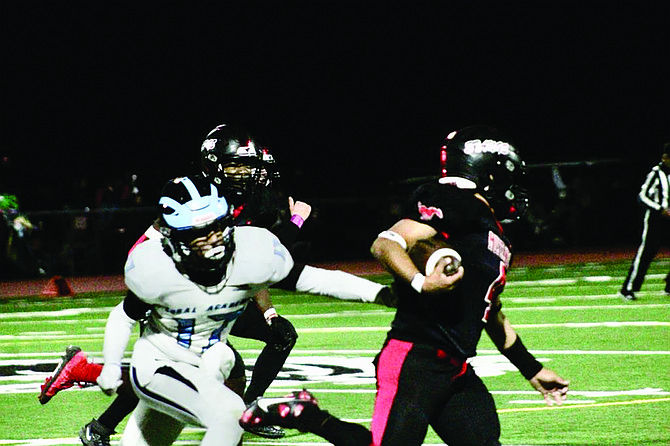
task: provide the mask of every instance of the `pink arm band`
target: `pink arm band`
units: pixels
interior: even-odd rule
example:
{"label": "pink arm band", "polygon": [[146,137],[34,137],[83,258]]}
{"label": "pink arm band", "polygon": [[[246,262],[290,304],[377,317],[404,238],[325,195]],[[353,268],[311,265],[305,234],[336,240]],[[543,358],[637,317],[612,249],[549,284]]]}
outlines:
{"label": "pink arm band", "polygon": [[301,228],[304,223],[304,219],[299,215],[298,214],[294,214],[290,219],[291,222],[295,224],[298,228]]}

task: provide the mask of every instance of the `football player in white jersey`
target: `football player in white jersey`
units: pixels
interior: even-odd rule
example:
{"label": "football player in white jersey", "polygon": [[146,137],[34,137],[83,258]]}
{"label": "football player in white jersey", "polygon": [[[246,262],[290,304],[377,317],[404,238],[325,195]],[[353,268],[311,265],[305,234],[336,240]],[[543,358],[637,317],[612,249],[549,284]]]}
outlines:
{"label": "football player in white jersey", "polygon": [[[216,184],[220,194],[225,195],[232,206],[235,225],[251,225],[269,228],[289,250],[295,242],[302,224],[309,216],[311,208],[307,203],[285,199],[274,183],[279,176],[272,155],[247,131],[236,126],[220,125],[209,132],[202,145],[200,164],[203,175]],[[276,313],[268,294],[256,296],[256,305],[248,306],[235,325],[231,335],[262,341],[265,345],[254,366],[250,384],[245,390],[246,380],[244,364],[239,354],[233,370],[226,384],[242,395],[247,405],[262,395],[279,373],[297,338],[297,333],[290,322]],[[333,296],[342,299],[376,303],[393,306],[393,296],[389,287],[340,271],[316,268],[297,261],[288,276],[272,287],[281,289]],[[73,385],[95,385],[102,369],[102,365],[89,361],[85,353],[75,346],[69,346],[59,365],[43,386],[38,400],[45,405],[56,393]],[[128,383],[127,374],[124,369],[125,384],[118,389],[116,398],[104,413],[84,426],[79,433],[82,443],[87,446],[103,446],[118,424],[134,409],[137,399]],[[267,438],[282,438],[284,431],[272,426],[246,427],[249,431]],[[163,237],[158,231],[150,227],[138,242]]]}
{"label": "football player in white jersey", "polygon": [[125,268],[125,282],[132,293],[109,315],[103,350],[105,364],[97,383],[108,394],[121,384],[121,360],[136,321],[144,319],[141,335],[134,347],[130,373],[133,387],[140,400],[120,444],[172,444],[186,424],[204,427],[206,431],[201,444],[237,445],[243,432],[238,421],[245,407],[241,398],[222,383],[233,363],[232,353],[225,343],[233,323],[256,293],[285,278],[293,266],[291,254],[269,230],[250,226],[233,227],[230,206],[207,179],[199,176],[176,178],[164,187],[159,202],[161,209],[159,231],[162,237],[150,237],[135,246],[128,258]]}

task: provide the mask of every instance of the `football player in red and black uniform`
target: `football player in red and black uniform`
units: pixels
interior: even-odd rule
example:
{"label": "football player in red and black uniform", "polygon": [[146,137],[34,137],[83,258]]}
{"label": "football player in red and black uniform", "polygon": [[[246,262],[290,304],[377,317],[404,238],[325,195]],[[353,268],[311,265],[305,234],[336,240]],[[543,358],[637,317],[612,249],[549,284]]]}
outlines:
{"label": "football player in red and black uniform", "polygon": [[[442,153],[443,169],[439,183],[421,186],[412,197],[404,217],[376,239],[372,246],[373,255],[393,274],[398,298],[398,308],[383,348],[376,358],[377,392],[371,429],[342,421],[319,409],[311,395],[305,392],[283,401],[252,405],[243,416],[242,424],[262,424],[266,422],[302,429],[322,436],[335,445],[422,445],[429,426],[449,445],[499,445],[500,426],[493,398],[467,361],[476,355],[476,347],[484,329],[498,348],[546,400],[548,404],[562,404],[567,392],[568,382],[538,362],[527,350],[501,310],[500,294],[504,288],[512,256],[511,244],[505,237],[500,221],[520,218],[529,200],[525,192],[519,185],[525,166],[511,141],[495,129],[475,125],[450,134]],[[424,276],[406,253],[419,241],[435,237],[444,239],[461,255],[462,263],[455,274],[444,274],[446,262],[440,261],[432,273]]]}
{"label": "football player in red and black uniform", "polygon": [[[283,196],[281,189],[273,187],[279,175],[275,167],[274,159],[267,149],[243,129],[226,125],[220,125],[210,132],[201,147],[202,172],[225,193],[236,207],[235,211],[236,225],[253,225],[270,229],[290,251],[293,247],[304,221],[309,215],[310,205]],[[276,317],[270,299],[268,295],[264,301],[248,307],[236,322],[231,333],[234,336],[259,340],[267,344],[256,361],[250,384],[244,393],[244,401],[248,404],[262,396],[280,371],[297,339],[297,335],[292,325],[284,318]],[[387,287],[341,271],[323,269],[296,262],[287,278],[271,287],[280,289],[331,296],[342,299],[385,304],[391,300],[391,292]],[[243,362],[238,354],[237,362],[228,380],[230,384],[245,380]],[[250,430],[271,438],[277,438],[284,434],[271,427],[264,430]]]}

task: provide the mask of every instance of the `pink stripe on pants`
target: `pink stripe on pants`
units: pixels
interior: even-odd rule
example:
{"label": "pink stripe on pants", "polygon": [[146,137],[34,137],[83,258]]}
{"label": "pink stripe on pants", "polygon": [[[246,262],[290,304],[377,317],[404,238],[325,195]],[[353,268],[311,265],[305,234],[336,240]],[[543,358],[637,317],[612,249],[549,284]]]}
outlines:
{"label": "pink stripe on pants", "polygon": [[404,362],[409,352],[414,347],[412,343],[391,339],[381,352],[378,365],[378,387],[371,427],[374,446],[380,445],[382,439],[385,431],[389,415],[398,389],[399,377]]}

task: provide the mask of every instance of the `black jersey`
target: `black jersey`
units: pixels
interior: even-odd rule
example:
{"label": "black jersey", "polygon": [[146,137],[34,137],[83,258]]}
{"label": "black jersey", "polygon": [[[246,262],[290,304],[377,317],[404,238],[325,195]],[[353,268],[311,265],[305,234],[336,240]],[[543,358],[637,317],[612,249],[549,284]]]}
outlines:
{"label": "black jersey", "polygon": [[431,295],[418,294],[408,283],[397,281],[395,285],[399,298],[398,308],[389,336],[402,340],[429,344],[465,359],[476,355],[476,347],[486,323],[501,306],[498,297],[504,288],[506,272],[511,260],[511,246],[502,233],[502,229],[487,205],[476,197],[472,190],[462,190],[452,185],[430,184],[421,187],[413,194],[404,217],[432,226],[461,256],[465,274],[457,287],[448,293]]}
{"label": "black jersey", "polygon": [[258,187],[244,203],[235,207],[234,214],[234,224],[238,226],[251,225],[265,228],[271,231],[279,238],[283,245],[290,249],[297,239],[300,228],[294,224],[290,222],[290,211],[288,207],[288,203],[282,193],[272,188],[264,187]]}

